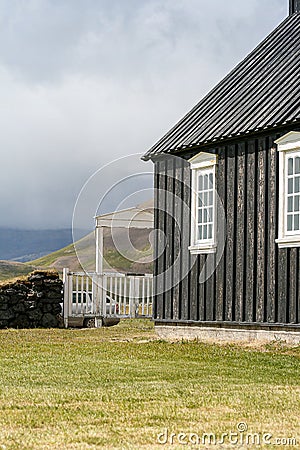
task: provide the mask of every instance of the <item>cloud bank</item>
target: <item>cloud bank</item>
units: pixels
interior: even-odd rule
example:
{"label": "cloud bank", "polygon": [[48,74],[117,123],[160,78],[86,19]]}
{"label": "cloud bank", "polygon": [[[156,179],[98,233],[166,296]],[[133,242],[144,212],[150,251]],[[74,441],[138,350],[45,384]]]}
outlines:
{"label": "cloud bank", "polygon": [[[76,197],[87,178],[96,170],[113,159],[134,153],[143,153],[272,30],[287,14],[287,0],[251,0],[244,2],[237,0],[207,2],[200,0],[0,0],[0,146],[1,150],[0,183],[0,226],[11,226],[28,228],[54,228],[70,226]],[[139,161],[133,171],[141,169]]]}

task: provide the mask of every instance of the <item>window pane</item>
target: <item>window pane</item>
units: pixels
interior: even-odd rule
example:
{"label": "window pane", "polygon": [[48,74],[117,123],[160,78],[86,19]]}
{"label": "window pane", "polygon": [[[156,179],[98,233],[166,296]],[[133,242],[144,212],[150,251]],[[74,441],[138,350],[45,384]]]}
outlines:
{"label": "window pane", "polygon": [[200,226],[198,228],[198,240],[202,240],[203,239],[202,228],[204,227]]}
{"label": "window pane", "polygon": [[294,211],[300,211],[300,197],[298,194],[296,197],[295,195],[294,202]]}
{"label": "window pane", "polygon": [[212,189],[213,187],[213,174],[211,174],[213,173],[209,174],[209,188]]}
{"label": "window pane", "polygon": [[208,175],[205,175],[204,178],[204,190],[207,190],[208,188]]}
{"label": "window pane", "polygon": [[209,222],[213,222],[213,208],[209,208],[208,213],[209,213],[208,216],[208,220]]}
{"label": "window pane", "polygon": [[208,225],[208,239],[212,239],[212,225]]}
{"label": "window pane", "polygon": [[203,223],[207,223],[207,209],[204,209],[203,214],[204,212],[203,217]]}
{"label": "window pane", "polygon": [[294,211],[293,206],[294,201],[293,203],[293,197],[288,197],[288,212],[292,212]]}
{"label": "window pane", "polygon": [[203,189],[203,177],[201,174],[199,177],[199,182],[198,187],[199,191],[202,191]]}
{"label": "window pane", "polygon": [[204,225],[203,228],[203,239],[207,239],[207,225]]}
{"label": "window pane", "polygon": [[297,193],[300,192],[300,177],[295,177],[295,191],[293,191]]}
{"label": "window pane", "polygon": [[293,227],[293,217],[292,215],[288,215],[287,220],[287,229],[288,231],[292,231]]}
{"label": "window pane", "polygon": [[295,160],[295,174],[300,174],[300,157],[296,157]]}
{"label": "window pane", "polygon": [[294,217],[294,229],[295,231],[299,231],[299,218],[300,218],[299,214],[296,214]]}
{"label": "window pane", "polygon": [[213,191],[210,191],[209,194],[209,205],[211,205],[212,207],[213,203]]}
{"label": "window pane", "polygon": [[293,162],[294,164],[293,158],[288,158],[288,175],[293,175],[294,171],[293,173],[293,164],[294,166]]}
{"label": "window pane", "polygon": [[198,196],[198,207],[202,207],[203,205],[203,193],[200,193]]}
{"label": "window pane", "polygon": [[199,209],[198,212],[198,223],[202,223],[202,209]]}
{"label": "window pane", "polygon": [[208,202],[208,192],[206,192],[204,193],[203,206],[207,206]]}
{"label": "window pane", "polygon": [[289,178],[291,179],[288,179],[288,194],[290,194],[294,192],[293,189],[293,183],[294,185],[293,180],[293,178]]}

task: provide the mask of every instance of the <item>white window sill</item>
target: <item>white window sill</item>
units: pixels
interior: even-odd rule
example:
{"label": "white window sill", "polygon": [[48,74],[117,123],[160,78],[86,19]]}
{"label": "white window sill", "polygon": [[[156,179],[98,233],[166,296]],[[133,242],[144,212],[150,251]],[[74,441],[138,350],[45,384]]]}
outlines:
{"label": "white window sill", "polygon": [[279,248],[287,248],[300,247],[300,235],[293,235],[295,236],[290,236],[282,238],[276,239],[275,241],[278,245]]}
{"label": "white window sill", "polygon": [[204,243],[206,244],[199,244],[191,246],[188,247],[189,250],[191,254],[208,254],[215,253],[217,248],[217,245],[215,244],[210,244]]}

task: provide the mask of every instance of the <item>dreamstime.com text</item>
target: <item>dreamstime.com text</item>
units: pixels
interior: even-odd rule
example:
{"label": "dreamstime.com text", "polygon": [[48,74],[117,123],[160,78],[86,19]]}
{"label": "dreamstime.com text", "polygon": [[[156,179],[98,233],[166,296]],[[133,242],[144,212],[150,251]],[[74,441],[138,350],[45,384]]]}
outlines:
{"label": "dreamstime.com text", "polygon": [[248,425],[241,421],[237,426],[237,431],[233,431],[215,434],[216,433],[196,433],[192,432],[188,433],[180,432],[176,433],[166,429],[157,435],[157,442],[162,445],[180,445],[199,446],[204,445],[206,449],[208,446],[222,446],[233,445],[255,446],[268,445],[286,447],[297,447],[297,439],[294,437],[276,437],[271,433],[266,432],[264,433],[252,432],[248,431]]}

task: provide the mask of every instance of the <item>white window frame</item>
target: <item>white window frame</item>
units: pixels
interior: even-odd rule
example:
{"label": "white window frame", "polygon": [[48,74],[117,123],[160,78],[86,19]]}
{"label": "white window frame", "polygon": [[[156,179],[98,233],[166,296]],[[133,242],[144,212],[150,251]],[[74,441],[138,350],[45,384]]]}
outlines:
{"label": "white window frame", "polygon": [[300,132],[290,132],[275,141],[278,147],[279,157],[279,201],[278,234],[278,238],[276,242],[279,248],[285,248],[300,247],[300,230],[288,231],[287,227],[288,207],[288,181],[289,177],[288,172],[288,158],[292,155],[296,157],[300,156]]}
{"label": "white window frame", "polygon": [[[191,180],[192,178],[191,186],[191,239],[189,249],[192,254],[207,254],[216,252],[217,244],[217,225],[216,202],[216,175],[217,155],[204,152],[201,152],[189,160],[191,168]],[[202,239],[198,239],[198,228],[199,224],[198,219],[198,198],[199,194],[198,179],[200,174],[204,174],[213,173],[213,203],[212,238]]]}

